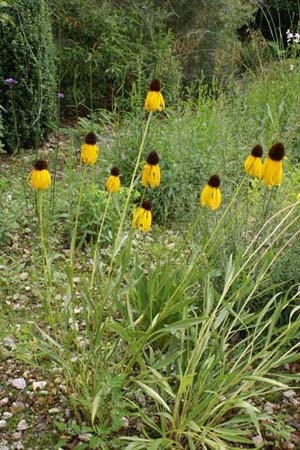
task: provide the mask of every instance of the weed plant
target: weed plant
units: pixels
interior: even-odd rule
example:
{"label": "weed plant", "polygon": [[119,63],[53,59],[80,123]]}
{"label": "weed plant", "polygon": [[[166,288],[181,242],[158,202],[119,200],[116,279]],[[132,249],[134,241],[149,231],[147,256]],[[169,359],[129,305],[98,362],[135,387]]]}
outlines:
{"label": "weed plant", "polygon": [[[10,221],[14,211],[14,220],[19,226],[19,239],[26,239],[26,229],[31,231],[29,274],[34,284],[35,301],[44,306],[41,315],[26,337],[26,345],[21,346],[22,357],[40,363],[45,361],[62,370],[68,391],[68,398],[78,425],[69,431],[74,433],[83,429],[92,433],[86,448],[121,449],[216,449],[259,448],[252,439],[253,435],[261,436],[265,445],[288,439],[289,431],[282,419],[265,411],[262,405],[265,399],[295,384],[298,376],[287,371],[287,365],[299,359],[299,280],[290,263],[297,267],[298,251],[294,249],[299,236],[298,165],[297,74],[286,61],[266,69],[259,77],[250,77],[247,82],[233,84],[230,94],[220,91],[218,96],[209,96],[203,86],[196,101],[190,99],[178,105],[178,111],[169,110],[147,114],[138,109],[120,124],[118,114],[84,119],[72,135],[64,154],[52,152],[57,169],[55,191],[31,192],[27,211],[25,196],[17,195],[17,179],[11,184],[1,181],[1,194],[10,219],[5,221],[1,214],[1,235],[14,241],[16,230]],[[255,144],[261,143],[265,150],[278,141],[283,141],[287,149],[282,186],[270,189],[243,173],[243,162]],[[78,166],[79,148],[84,132],[92,129],[101,134],[99,159],[93,167]],[[214,172],[220,175],[223,199],[221,208],[214,212],[199,206],[199,193]],[[161,161],[162,183],[155,189],[141,187],[140,173],[149,151],[157,150]],[[132,210],[146,198],[152,199],[153,223],[151,232],[145,234],[131,228]],[[121,193],[109,194],[103,189],[109,168],[120,165],[122,188]],[[11,285],[1,276],[1,292],[8,298],[11,294]],[[68,431],[69,424],[58,423],[59,431]],[[24,165],[24,160],[13,159],[15,165]],[[9,193],[17,206],[11,209]],[[67,444],[62,437],[58,446]],[[8,265],[16,270],[12,260]]]}

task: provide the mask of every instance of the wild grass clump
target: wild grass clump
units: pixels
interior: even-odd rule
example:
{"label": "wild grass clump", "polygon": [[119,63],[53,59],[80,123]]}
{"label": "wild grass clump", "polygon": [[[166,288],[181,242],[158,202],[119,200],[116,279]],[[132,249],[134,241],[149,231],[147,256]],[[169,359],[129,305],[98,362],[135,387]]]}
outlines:
{"label": "wild grass clump", "polygon": [[[79,133],[75,132],[55,173],[51,173],[51,183],[33,184],[31,212],[25,219],[19,212],[16,219],[20,224],[30,222],[36,233],[33,263],[45,327],[35,322],[32,345],[24,350],[26,356],[37,361],[47,361],[61,370],[67,387],[68,399],[78,423],[91,433],[89,446],[116,449],[214,449],[259,448],[252,439],[255,434],[266,445],[272,445],[271,428],[275,439],[288,439],[289,431],[278,417],[263,409],[263,400],[293,385],[297,377],[288,371],[289,364],[299,359],[299,319],[298,308],[299,286],[289,268],[291,257],[297,266],[297,253],[293,249],[299,237],[300,202],[297,197],[299,171],[292,151],[298,128],[292,118],[297,112],[295,73],[284,69],[279,76],[272,65],[259,80],[254,78],[244,85],[234,85],[230,94],[221,91],[218,97],[209,97],[203,87],[197,101],[189,100],[179,105],[179,111],[156,111],[161,108],[155,88],[146,112],[138,110],[121,124],[111,116],[103,128],[86,118]],[[245,173],[244,162],[249,156],[262,158],[252,148],[260,143],[264,150],[263,160],[272,159],[268,172]],[[106,192],[104,188],[110,168],[117,165],[120,169],[121,190]],[[34,170],[47,170],[45,164],[35,164]],[[146,170],[154,168],[153,180]],[[104,133],[98,142],[95,131]],[[61,431],[67,428],[67,424],[60,424]],[[82,130],[88,131],[84,142]],[[58,153],[51,161],[59,161]],[[8,187],[3,184],[4,196]]]}

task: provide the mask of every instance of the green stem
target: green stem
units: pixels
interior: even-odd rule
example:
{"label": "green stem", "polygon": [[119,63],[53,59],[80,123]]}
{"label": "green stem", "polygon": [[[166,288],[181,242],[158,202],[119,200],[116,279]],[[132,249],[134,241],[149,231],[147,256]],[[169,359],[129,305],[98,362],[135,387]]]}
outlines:
{"label": "green stem", "polygon": [[93,266],[91,279],[90,286],[90,291],[91,291],[93,287],[97,264],[96,262],[98,254],[99,245],[103,228],[103,227],[106,217],[111,197],[111,193],[109,193],[105,209],[100,226],[95,247],[93,261]]}
{"label": "green stem", "polygon": [[42,256],[44,276],[46,288],[46,303],[44,300],[44,295],[43,297],[43,301],[45,309],[47,314],[49,314],[51,326],[54,328],[54,321],[50,298],[51,298],[51,277],[49,265],[49,261],[47,251],[47,249],[44,232],[43,208],[43,194],[42,190],[38,190],[38,212],[40,235],[41,250]]}
{"label": "green stem", "polygon": [[86,176],[87,166],[85,163],[83,170],[82,178],[80,188],[78,199],[77,208],[75,219],[74,229],[73,230],[70,248],[70,260],[71,278],[70,276],[71,284],[71,289],[73,292],[73,282],[74,268],[75,248],[79,217],[82,198],[83,194],[83,190],[85,182]]}
{"label": "green stem", "polygon": [[131,196],[133,189],[134,184],[137,171],[139,166],[144,145],[150,122],[152,115],[151,111],[148,116],[148,117],[143,135],[141,143],[137,157],[136,162],[132,176],[129,188],[128,187],[128,192],[123,211],[114,245],[113,253],[112,254],[109,272],[110,277],[112,267],[116,256],[123,227]]}

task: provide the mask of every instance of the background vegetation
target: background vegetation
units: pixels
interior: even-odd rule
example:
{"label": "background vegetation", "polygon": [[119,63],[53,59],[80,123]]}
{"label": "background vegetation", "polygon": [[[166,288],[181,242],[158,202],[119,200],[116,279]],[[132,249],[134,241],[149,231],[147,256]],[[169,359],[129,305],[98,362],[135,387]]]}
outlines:
{"label": "background vegetation", "polygon": [[[0,219],[0,283],[1,307],[0,324],[2,391],[7,401],[0,411],[6,445],[12,445],[21,419],[28,422],[21,435],[24,448],[190,450],[285,449],[298,442],[297,425],[289,408],[299,404],[293,392],[299,381],[299,228],[299,97],[300,93],[298,53],[285,40],[285,21],[281,29],[282,39],[271,42],[256,22],[272,15],[273,2],[220,1],[215,2],[165,2],[73,1],[49,0],[56,42],[58,85],[50,96],[57,106],[57,92],[65,92],[58,104],[62,122],[47,144],[34,150],[1,158],[0,196],[3,204]],[[283,184],[270,189],[244,173],[243,162],[257,142],[264,147],[264,160],[273,142],[283,142],[286,148]],[[142,108],[148,85],[154,75],[162,79],[167,109],[148,116]],[[52,178],[51,189],[38,193],[27,185],[31,164],[37,158],[47,159]],[[214,172],[221,177],[222,206],[213,212],[199,205],[199,193]],[[141,187],[140,174],[150,150],[159,152],[162,182],[155,190]],[[153,222],[151,231],[145,235],[131,228],[132,211],[146,198],[152,200]],[[98,162],[90,168],[79,163],[80,149],[87,131],[96,132],[100,152]],[[122,189],[112,196],[104,188],[111,166],[120,166]],[[0,109],[0,132],[19,139],[19,121],[7,125],[4,116],[9,107]],[[15,25],[15,5],[3,6],[3,30]],[[18,96],[21,82],[11,88],[3,85],[5,95]],[[22,378],[27,382],[26,389],[15,390],[12,381]],[[14,410],[15,392],[27,408]],[[297,11],[290,2],[290,9],[296,33]],[[47,389],[38,389],[32,380],[47,381]],[[10,107],[30,109],[17,99]],[[46,429],[37,427],[41,412]],[[35,125],[31,123],[30,130],[38,143]]]}

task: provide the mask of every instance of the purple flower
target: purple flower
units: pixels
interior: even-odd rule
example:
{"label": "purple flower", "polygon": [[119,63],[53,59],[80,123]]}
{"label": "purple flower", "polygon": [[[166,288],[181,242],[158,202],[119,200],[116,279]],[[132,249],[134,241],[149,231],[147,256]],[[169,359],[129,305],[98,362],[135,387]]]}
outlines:
{"label": "purple flower", "polygon": [[12,78],[8,78],[4,80],[4,83],[8,85],[8,86],[12,86],[18,83],[17,81]]}
{"label": "purple flower", "polygon": [[148,6],[147,5],[143,5],[142,8],[145,12],[146,11],[148,10]]}
{"label": "purple flower", "polygon": [[61,92],[60,91],[57,95],[57,96],[59,99],[63,99],[64,98],[64,94]]}

